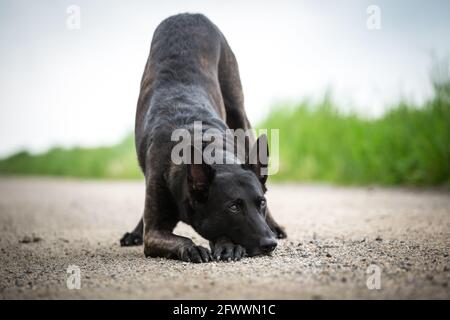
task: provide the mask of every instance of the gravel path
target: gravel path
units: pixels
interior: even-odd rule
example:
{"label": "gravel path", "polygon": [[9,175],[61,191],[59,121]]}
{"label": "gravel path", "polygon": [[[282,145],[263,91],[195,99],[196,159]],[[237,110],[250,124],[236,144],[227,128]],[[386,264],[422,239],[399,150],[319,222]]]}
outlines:
{"label": "gravel path", "polygon": [[[120,248],[118,241],[122,234],[133,227],[142,211],[144,191],[142,182],[113,182],[87,181],[41,178],[0,178],[0,298],[196,298],[206,299],[217,298],[294,299],[361,298],[377,299],[384,298],[429,298],[450,299],[450,266],[448,254],[450,243],[450,197],[448,192],[423,190],[351,188],[309,185],[269,185],[268,199],[274,215],[287,230],[289,238],[280,242],[272,256],[249,258],[230,263],[191,264],[161,259],[145,259],[142,247]],[[81,290],[71,290],[66,287],[68,265],[77,265],[81,272]],[[193,237],[200,244],[208,244],[185,225],[178,225],[176,233]],[[380,289],[369,289],[367,285],[368,276],[376,284],[376,273],[380,271]],[[376,265],[374,275],[365,273],[369,265]]]}

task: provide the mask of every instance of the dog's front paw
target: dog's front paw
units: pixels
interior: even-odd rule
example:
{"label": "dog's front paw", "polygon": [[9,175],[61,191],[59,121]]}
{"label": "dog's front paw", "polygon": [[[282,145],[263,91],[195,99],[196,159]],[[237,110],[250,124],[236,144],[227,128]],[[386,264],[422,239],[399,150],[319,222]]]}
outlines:
{"label": "dog's front paw", "polygon": [[180,260],[187,262],[199,263],[212,261],[212,257],[210,252],[208,249],[201,246],[191,245],[193,246],[183,246],[180,250],[179,256]]}
{"label": "dog's front paw", "polygon": [[124,234],[124,235],[120,240],[120,245],[123,246],[135,246],[142,245],[143,243],[143,239],[141,235],[136,233],[128,233],[128,232]]}
{"label": "dog's front paw", "polygon": [[215,244],[211,246],[212,250],[212,256],[214,260],[219,261],[237,261],[246,256],[246,252],[245,248],[239,245],[236,245],[230,242],[220,242]]}

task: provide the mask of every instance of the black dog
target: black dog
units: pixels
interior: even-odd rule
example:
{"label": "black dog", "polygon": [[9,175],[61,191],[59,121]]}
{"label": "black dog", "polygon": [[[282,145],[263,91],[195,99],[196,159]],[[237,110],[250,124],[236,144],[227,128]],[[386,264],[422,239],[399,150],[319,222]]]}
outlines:
{"label": "black dog", "polygon": [[[153,37],[150,53],[141,82],[141,89],[137,107],[135,131],[135,140],[139,163],[144,173],[146,184],[145,206],[143,217],[133,232],[125,234],[120,243],[125,246],[144,244],[145,256],[171,258],[194,262],[207,262],[213,259],[229,261],[238,260],[245,255],[251,256],[272,252],[277,244],[276,238],[286,238],[284,230],[273,219],[267,207],[264,195],[267,176],[261,174],[262,163],[207,164],[203,161],[199,164],[174,164],[171,160],[171,151],[176,143],[170,139],[174,129],[183,128],[192,132],[194,121],[201,121],[203,130],[213,128],[223,133],[228,129],[251,129],[244,109],[242,89],[236,60],[222,33],[211,21],[201,14],[180,14],[166,19],[157,28]],[[191,239],[173,234],[173,230],[179,221],[189,224],[203,237],[209,240],[212,254],[208,249],[196,245]],[[192,148],[192,154],[200,150]]]}

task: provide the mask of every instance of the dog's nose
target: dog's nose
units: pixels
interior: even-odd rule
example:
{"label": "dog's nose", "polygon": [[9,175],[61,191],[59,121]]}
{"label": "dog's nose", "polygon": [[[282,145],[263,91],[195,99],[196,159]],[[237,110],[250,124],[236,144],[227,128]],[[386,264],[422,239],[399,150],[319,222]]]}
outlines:
{"label": "dog's nose", "polygon": [[269,253],[273,251],[276,247],[277,246],[277,242],[275,239],[271,238],[265,238],[260,241],[260,248],[263,252],[264,253]]}

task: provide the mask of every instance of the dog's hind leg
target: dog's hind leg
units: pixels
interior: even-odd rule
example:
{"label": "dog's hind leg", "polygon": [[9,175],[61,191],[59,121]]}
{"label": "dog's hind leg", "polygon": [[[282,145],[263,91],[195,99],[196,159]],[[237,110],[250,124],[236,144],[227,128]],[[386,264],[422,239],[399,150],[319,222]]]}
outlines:
{"label": "dog's hind leg", "polygon": [[[240,129],[247,130],[251,128],[250,123],[247,118],[244,106],[244,99],[237,61],[232,51],[224,37],[221,46],[221,50],[218,69],[219,82],[226,113],[226,122],[230,129]],[[254,138],[252,135],[251,139],[250,143],[254,143]]]}
{"label": "dog's hind leg", "polygon": [[141,218],[138,223],[134,230],[132,232],[128,232],[123,235],[123,236],[120,240],[120,245],[123,246],[135,246],[142,245],[143,243],[143,219]]}

